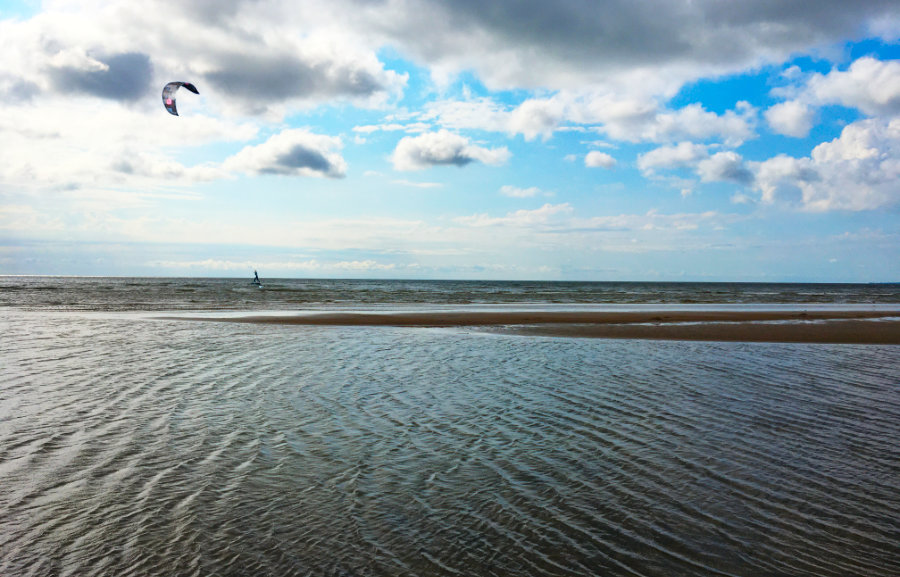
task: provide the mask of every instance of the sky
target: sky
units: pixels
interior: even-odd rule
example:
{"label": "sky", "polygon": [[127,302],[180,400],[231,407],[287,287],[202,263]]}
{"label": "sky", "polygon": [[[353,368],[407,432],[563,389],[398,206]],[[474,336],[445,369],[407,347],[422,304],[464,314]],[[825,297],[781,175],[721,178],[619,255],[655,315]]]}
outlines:
{"label": "sky", "polygon": [[[251,277],[256,268],[261,277],[686,281],[897,282],[900,272],[900,2],[892,1],[798,0],[607,0],[199,0],[174,3],[154,0],[0,0],[0,274]],[[176,95],[179,117],[165,112],[160,93],[168,81],[192,82],[200,95],[181,90]]]}

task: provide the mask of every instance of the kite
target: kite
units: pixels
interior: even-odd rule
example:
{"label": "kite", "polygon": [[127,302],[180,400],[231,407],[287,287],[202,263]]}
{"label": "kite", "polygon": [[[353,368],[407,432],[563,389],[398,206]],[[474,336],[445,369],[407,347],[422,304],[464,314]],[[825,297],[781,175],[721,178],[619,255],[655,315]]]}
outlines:
{"label": "kite", "polygon": [[181,86],[195,94],[199,94],[198,90],[193,84],[185,82],[170,82],[163,87],[162,96],[163,103],[167,111],[173,115],[178,116],[178,113],[176,107],[175,94]]}

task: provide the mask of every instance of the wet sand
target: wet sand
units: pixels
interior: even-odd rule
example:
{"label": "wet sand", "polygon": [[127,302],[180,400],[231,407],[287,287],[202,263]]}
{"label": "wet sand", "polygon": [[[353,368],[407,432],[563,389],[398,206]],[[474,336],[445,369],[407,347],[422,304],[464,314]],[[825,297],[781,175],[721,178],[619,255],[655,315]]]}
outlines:
{"label": "wet sand", "polygon": [[337,312],[290,315],[257,315],[233,317],[167,317],[182,319],[225,322],[292,325],[342,326],[480,327],[495,332],[529,335],[600,338],[759,342],[849,343],[858,344],[900,344],[900,311],[815,311],[662,311],[630,312],[580,311],[446,311],[377,313]]}

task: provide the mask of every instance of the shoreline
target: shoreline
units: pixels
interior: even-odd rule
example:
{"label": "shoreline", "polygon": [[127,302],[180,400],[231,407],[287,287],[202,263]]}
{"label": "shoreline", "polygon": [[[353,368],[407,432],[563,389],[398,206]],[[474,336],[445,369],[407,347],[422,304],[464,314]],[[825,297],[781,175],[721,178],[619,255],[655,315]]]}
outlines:
{"label": "shoreline", "polygon": [[591,338],[714,341],[870,344],[900,344],[900,311],[819,310],[801,311],[654,311],[632,312],[600,311],[459,311],[422,312],[321,312],[291,315],[254,315],[227,317],[169,316],[156,318],[174,320],[308,326],[474,327],[498,334]]}

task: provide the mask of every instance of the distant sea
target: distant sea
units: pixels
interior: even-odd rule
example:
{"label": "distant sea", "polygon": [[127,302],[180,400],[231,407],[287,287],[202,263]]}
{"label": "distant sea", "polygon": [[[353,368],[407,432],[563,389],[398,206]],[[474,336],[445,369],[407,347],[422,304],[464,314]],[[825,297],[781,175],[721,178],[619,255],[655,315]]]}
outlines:
{"label": "distant sea", "polygon": [[262,290],[250,283],[251,279],[53,277],[0,277],[0,308],[23,310],[92,311],[204,311],[213,310],[258,311],[334,308],[360,308],[422,306],[487,305],[518,306],[594,305],[598,307],[624,305],[824,305],[828,306],[898,304],[900,300],[900,284],[683,283],[661,282],[583,282],[359,280],[301,279],[263,279]]}
{"label": "distant sea", "polygon": [[0,576],[375,575],[900,576],[900,346],[581,339],[487,333],[458,328],[249,325],[160,318],[160,313],[450,308],[795,307],[880,308],[900,304],[900,285],[394,281],[262,279],[262,290],[243,279],[176,279],[0,277]]}

